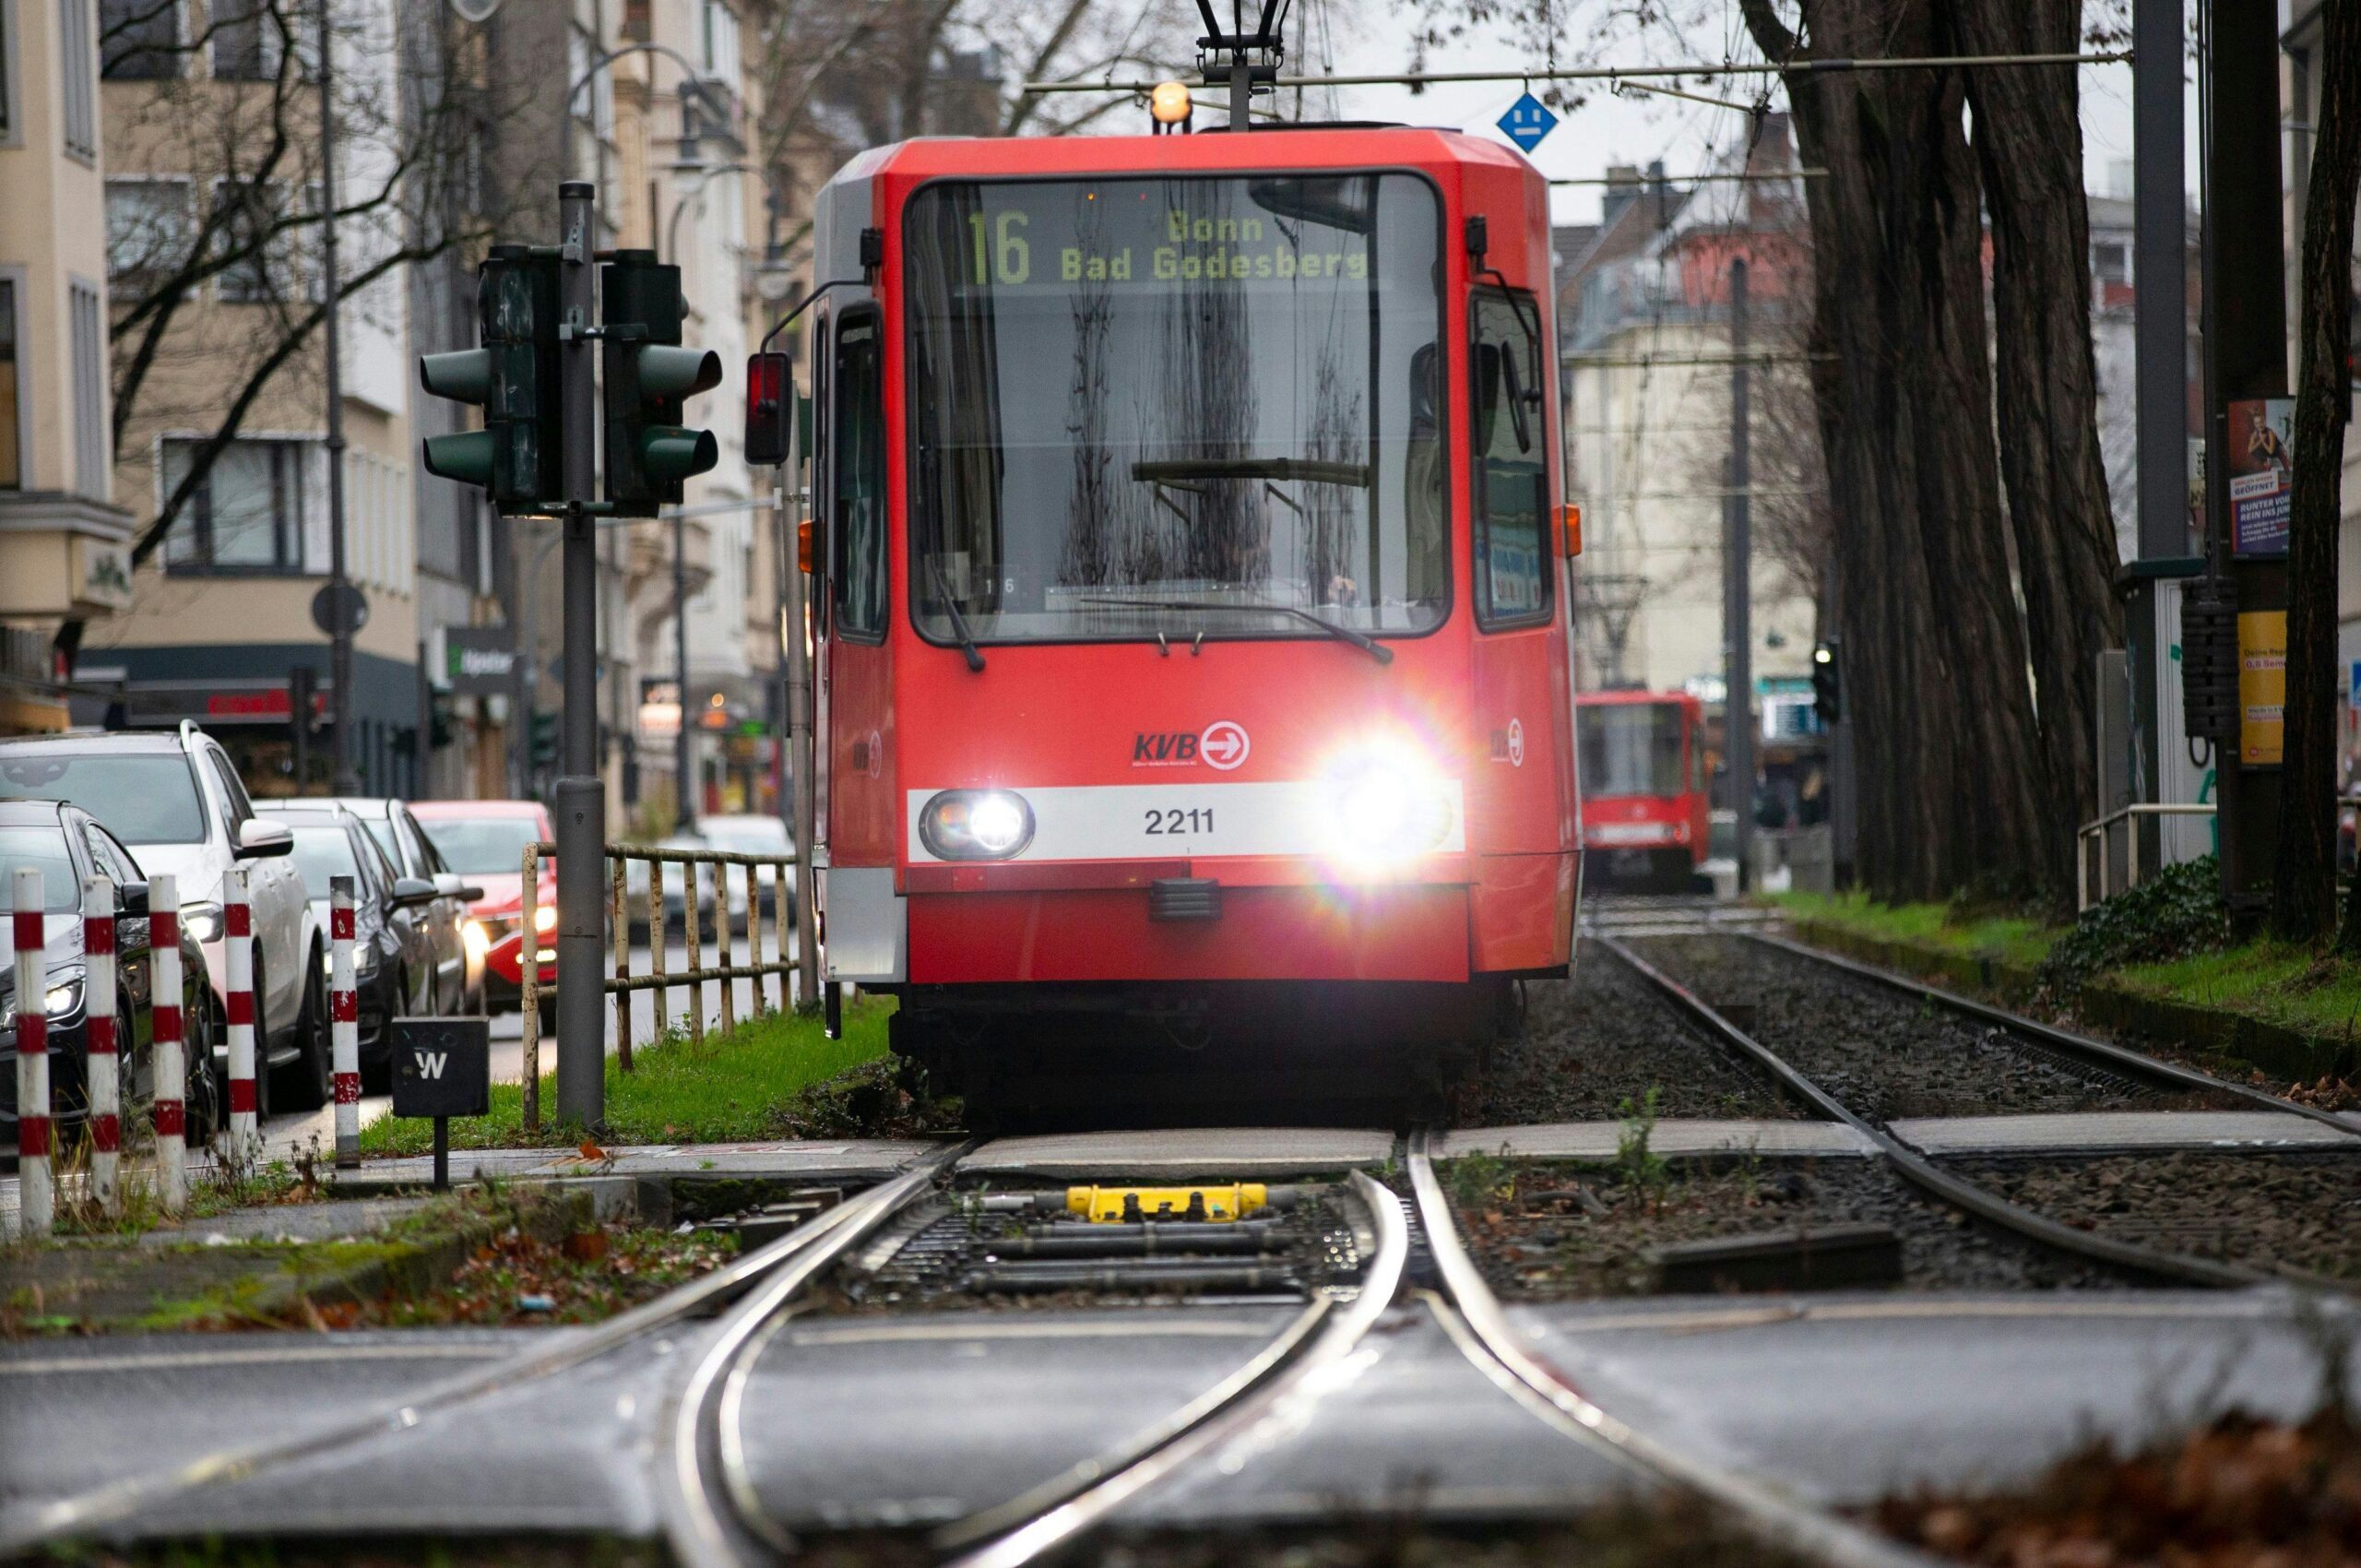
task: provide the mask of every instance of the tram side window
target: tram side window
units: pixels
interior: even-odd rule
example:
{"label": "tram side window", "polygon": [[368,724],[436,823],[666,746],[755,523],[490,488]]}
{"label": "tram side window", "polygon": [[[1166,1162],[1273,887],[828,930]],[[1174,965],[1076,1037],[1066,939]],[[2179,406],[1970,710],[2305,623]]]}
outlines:
{"label": "tram side window", "polygon": [[885,628],[888,600],[885,445],[878,315],[873,308],[855,308],[838,317],[833,367],[834,412],[830,459],[833,490],[832,546],[829,552],[836,631],[850,640],[881,640]]}
{"label": "tram side window", "polygon": [[1475,381],[1472,409],[1473,563],[1478,623],[1488,629],[1545,622],[1550,613],[1553,571],[1545,520],[1548,439],[1537,348],[1532,330],[1538,310],[1531,295],[1486,291],[1473,297],[1471,360]]}

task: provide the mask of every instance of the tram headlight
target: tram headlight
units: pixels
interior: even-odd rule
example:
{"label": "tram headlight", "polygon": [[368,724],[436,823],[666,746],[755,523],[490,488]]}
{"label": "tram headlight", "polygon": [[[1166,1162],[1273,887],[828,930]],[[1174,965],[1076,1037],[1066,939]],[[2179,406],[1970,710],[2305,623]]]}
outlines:
{"label": "tram headlight", "polygon": [[1453,806],[1450,793],[1421,756],[1406,748],[1387,747],[1351,754],[1327,771],[1331,790],[1327,826],[1333,856],[1347,864],[1369,867],[1396,863],[1433,850],[1450,835]]}
{"label": "tram headlight", "polygon": [[955,790],[940,792],[926,802],[919,816],[919,837],[925,849],[939,859],[970,861],[1012,859],[1030,844],[1036,826],[1030,805],[1018,794],[1002,790]]}

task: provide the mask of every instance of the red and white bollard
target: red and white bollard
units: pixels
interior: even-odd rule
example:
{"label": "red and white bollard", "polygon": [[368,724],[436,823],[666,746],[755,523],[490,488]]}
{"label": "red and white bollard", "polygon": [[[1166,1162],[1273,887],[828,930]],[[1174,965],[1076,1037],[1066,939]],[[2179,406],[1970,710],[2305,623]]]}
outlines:
{"label": "red and white bollard", "polygon": [[53,1228],[54,1200],[50,1147],[50,1081],[46,1028],[46,981],[43,903],[45,896],[43,873],[39,868],[23,867],[13,874],[12,904],[17,1009],[17,1103],[20,1188],[19,1235],[46,1236]]}
{"label": "red and white bollard", "polygon": [[353,944],[355,939],[354,879],[349,875],[330,877],[331,961],[330,988],[334,1089],[335,1160],[339,1168],[356,1168],[361,1164],[359,1144],[359,1102],[361,1092]]}
{"label": "red and white bollard", "polygon": [[243,1167],[258,1153],[256,1073],[256,1023],[254,988],[251,909],[247,866],[235,866],[224,885],[225,959],[225,1003],[229,1074],[229,1159],[233,1167]]}
{"label": "red and white bollard", "polygon": [[186,1194],[185,1148],[186,1063],[182,1001],[184,982],[176,876],[158,873],[149,878],[150,1008],[151,1016],[152,1113],[157,1149],[159,1204],[166,1214],[178,1215],[184,1209]]}
{"label": "red and white bollard", "polygon": [[117,1018],[116,942],[117,892],[110,877],[94,874],[85,881],[83,896],[86,1034],[86,1090],[91,1153],[90,1191],[105,1215],[119,1212],[120,1089]]}

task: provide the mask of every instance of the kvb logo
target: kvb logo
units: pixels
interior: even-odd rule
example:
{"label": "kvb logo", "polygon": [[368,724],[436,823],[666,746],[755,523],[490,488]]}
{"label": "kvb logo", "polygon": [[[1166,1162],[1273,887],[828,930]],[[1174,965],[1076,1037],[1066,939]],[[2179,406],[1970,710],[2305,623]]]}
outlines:
{"label": "kvb logo", "polygon": [[413,1051],[413,1057],[421,1078],[439,1079],[448,1060],[448,1051]]}
{"label": "kvb logo", "polygon": [[1199,750],[1209,766],[1225,771],[1235,769],[1246,761],[1252,746],[1248,732],[1234,721],[1223,720],[1209,725],[1199,738]]}
{"label": "kvb logo", "polygon": [[1199,760],[1199,736],[1192,732],[1140,732],[1135,735],[1132,762],[1134,766],[1170,766],[1190,765]]}

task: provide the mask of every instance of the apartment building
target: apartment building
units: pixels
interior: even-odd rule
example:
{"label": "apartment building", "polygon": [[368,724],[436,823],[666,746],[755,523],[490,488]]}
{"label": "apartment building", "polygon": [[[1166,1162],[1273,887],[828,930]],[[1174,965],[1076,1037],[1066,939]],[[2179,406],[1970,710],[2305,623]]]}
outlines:
{"label": "apartment building", "polygon": [[[374,203],[383,215],[340,221],[342,498],[348,570],[368,608],[354,641],[351,693],[333,688],[327,639],[313,610],[331,566],[332,491],[323,314],[320,104],[315,37],[289,32],[301,10],[236,0],[101,0],[100,122],[110,159],[103,197],[118,395],[128,402],[114,447],[115,485],[143,531],[161,534],[134,576],[132,610],[85,635],[75,673],[82,686],[112,689],[106,721],[136,729],[197,719],[223,739],[258,794],[326,789],[330,772],[327,726],[350,723],[361,785],[368,792],[419,793],[424,711],[419,677],[419,595],[409,298],[398,271],[379,266],[399,242],[400,163],[406,134],[394,0],[342,0],[334,13],[338,202],[345,209]],[[311,672],[311,725],[300,724],[291,670]]]}
{"label": "apartment building", "polygon": [[8,215],[0,227],[0,734],[53,731],[68,723],[68,690],[56,649],[61,627],[101,627],[131,603],[130,553],[134,517],[114,504],[110,461],[112,403],[106,369],[106,264],[95,14],[78,1],[0,0],[0,211]]}

